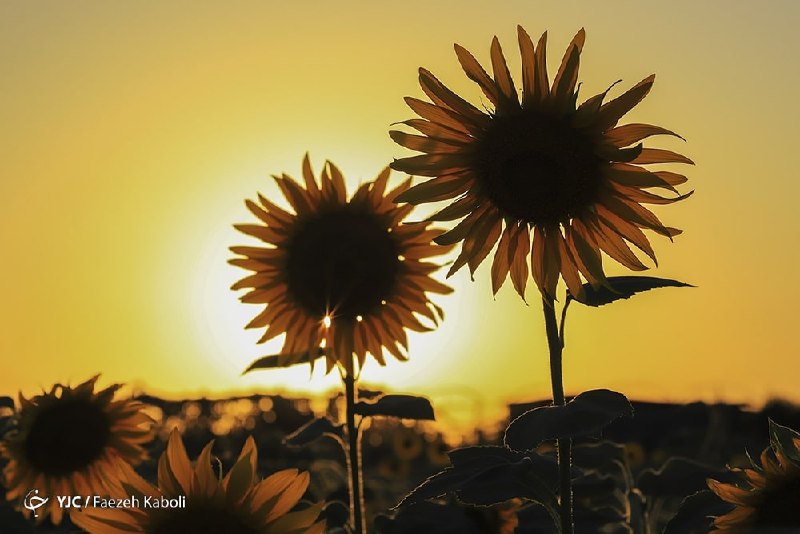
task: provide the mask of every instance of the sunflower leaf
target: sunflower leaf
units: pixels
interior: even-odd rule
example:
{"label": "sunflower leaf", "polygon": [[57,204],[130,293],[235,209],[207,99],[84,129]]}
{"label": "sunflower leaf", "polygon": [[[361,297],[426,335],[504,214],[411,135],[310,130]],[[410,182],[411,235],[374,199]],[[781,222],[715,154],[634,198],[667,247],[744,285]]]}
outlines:
{"label": "sunflower leaf", "polygon": [[588,284],[583,285],[583,291],[581,296],[575,296],[568,291],[567,297],[588,306],[599,307],[623,299],[627,299],[638,293],[658,288],[669,287],[696,287],[690,284],[674,280],[645,276],[619,276],[606,278],[610,287],[601,287],[595,288]]}
{"label": "sunflower leaf", "polygon": [[284,368],[303,363],[309,363],[326,355],[324,351],[321,347],[316,352],[310,351],[287,354],[279,354],[264,356],[252,362],[245,370],[242,374],[246,374],[252,371],[259,370]]}
{"label": "sunflower leaf", "polygon": [[359,401],[355,406],[355,413],[364,416],[383,416],[417,420],[435,420],[433,408],[430,402],[427,398],[408,395],[384,395],[376,400],[364,401]]}
{"label": "sunflower leaf", "polygon": [[714,517],[724,515],[733,510],[734,506],[722,500],[709,490],[703,490],[685,498],[681,503],[678,511],[666,525],[663,534],[706,534],[712,528]]}
{"label": "sunflower leaf", "polygon": [[619,417],[633,414],[633,409],[629,401],[623,394],[603,389],[581,393],[564,406],[546,406],[529,410],[512,421],[506,429],[504,440],[505,445],[514,450],[530,450],[547,440],[559,438],[568,438],[595,433]]}
{"label": "sunflower leaf", "polygon": [[344,446],[343,435],[343,425],[339,424],[334,424],[328,417],[321,417],[312,420],[285,437],[284,442],[287,445],[293,447],[301,447],[306,445],[323,437],[331,437]]}
{"label": "sunflower leaf", "polygon": [[501,447],[469,447],[452,451],[451,458],[454,465],[428,478],[404,498],[396,508],[419,503],[449,493],[455,493],[463,503],[480,506],[487,506],[504,502],[514,498],[521,498],[542,504],[556,522],[558,517],[557,503],[558,467],[554,458],[533,453],[526,455],[508,450]]}
{"label": "sunflower leaf", "polygon": [[670,458],[657,470],[649,468],[644,470],[639,476],[636,485],[646,496],[659,498],[664,497],[680,497],[692,494],[707,488],[706,479],[713,478],[719,481],[733,483],[737,479],[728,470],[716,468],[687,458],[675,456]]}
{"label": "sunflower leaf", "polygon": [[770,419],[769,422],[769,432],[771,445],[774,451],[779,452],[797,466],[800,466],[800,434],[790,428],[781,425]]}

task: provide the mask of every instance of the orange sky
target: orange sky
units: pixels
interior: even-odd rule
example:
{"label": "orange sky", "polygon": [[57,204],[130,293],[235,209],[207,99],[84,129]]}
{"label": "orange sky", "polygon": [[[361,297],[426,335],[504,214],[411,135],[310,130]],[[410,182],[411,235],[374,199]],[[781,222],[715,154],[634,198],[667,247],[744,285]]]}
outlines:
{"label": "orange sky", "polygon": [[[4,355],[0,393],[35,392],[37,388],[102,372],[105,378],[172,395],[231,391],[317,391],[335,386],[336,377],[308,377],[307,369],[239,377],[247,362],[281,345],[255,346],[259,334],[242,330],[257,308],[241,304],[227,287],[242,274],[226,264],[229,246],[244,242],[231,225],[252,220],[242,203],[258,191],[275,198],[270,173],[298,174],[302,155],[308,150],[317,169],[326,158],[339,164],[352,185],[371,178],[393,158],[408,154],[386,135],[391,123],[412,117],[401,97],[423,95],[416,84],[416,67],[425,65],[447,83],[480,103],[479,95],[461,73],[451,46],[457,40],[486,62],[492,34],[501,37],[515,76],[519,71],[514,29],[519,22],[533,35],[549,29],[550,66],[555,69],[569,39],[582,25],[588,31],[580,78],[584,98],[622,77],[624,89],[655,71],[655,90],[626,120],[659,124],[682,133],[689,142],[659,142],[696,160],[688,185],[698,191],[689,201],[657,211],[667,223],[686,230],[673,244],[653,236],[661,267],[652,274],[692,281],[697,289],[666,289],[600,310],[571,309],[564,369],[567,392],[607,386],[637,398],[660,400],[720,399],[759,403],[774,395],[800,399],[797,393],[796,276],[800,222],[796,202],[800,191],[792,157],[797,136],[800,38],[794,28],[800,9],[794,2],[771,2],[768,10],[748,2],[671,2],[667,4],[564,2],[409,2],[396,4],[357,2],[320,3],[311,9],[267,2],[65,3],[0,3],[0,249],[2,253],[0,354]],[[411,362],[367,367],[363,377],[370,383],[432,396],[444,419],[501,414],[504,401],[549,395],[546,349],[539,306],[526,307],[508,286],[492,300],[487,266],[481,267],[473,284],[464,270],[451,279],[457,293],[438,300],[449,316],[437,332],[412,337]]]}

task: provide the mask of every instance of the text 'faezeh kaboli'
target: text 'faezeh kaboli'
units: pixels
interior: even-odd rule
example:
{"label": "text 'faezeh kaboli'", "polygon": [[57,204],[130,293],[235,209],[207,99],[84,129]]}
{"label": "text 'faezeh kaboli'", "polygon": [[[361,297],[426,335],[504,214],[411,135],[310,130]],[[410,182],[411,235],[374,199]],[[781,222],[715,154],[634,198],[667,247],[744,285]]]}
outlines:
{"label": "text 'faezeh kaboli'", "polygon": [[96,495],[89,495],[85,496],[75,495],[72,496],[66,495],[57,496],[57,501],[60,508],[105,508],[109,509],[114,508],[174,509],[186,507],[186,496],[181,496],[171,499],[160,497],[146,495],[142,496],[130,496],[126,498],[113,498]]}

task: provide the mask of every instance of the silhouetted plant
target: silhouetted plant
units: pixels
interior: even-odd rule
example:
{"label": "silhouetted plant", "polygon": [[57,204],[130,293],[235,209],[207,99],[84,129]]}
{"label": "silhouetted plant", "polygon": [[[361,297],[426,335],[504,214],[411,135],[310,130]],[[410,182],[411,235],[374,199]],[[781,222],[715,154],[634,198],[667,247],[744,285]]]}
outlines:
{"label": "silhouetted plant", "polygon": [[290,444],[300,445],[324,435],[335,437],[347,451],[351,496],[351,526],[357,534],[365,531],[359,428],[365,417],[386,416],[414,419],[433,419],[433,410],[427,399],[405,395],[388,395],[370,401],[358,400],[357,382],[368,353],[384,366],[384,349],[401,361],[407,359],[407,329],[422,332],[433,329],[421,323],[417,316],[427,318],[434,326],[444,317],[441,308],[427,300],[427,293],[449,294],[453,289],[430,277],[440,266],[425,260],[449,250],[432,244],[441,232],[430,227],[430,223],[402,224],[412,207],[394,205],[394,197],[410,189],[410,179],[386,193],[390,170],[385,168],[374,181],[362,184],[348,200],[343,174],[331,162],[326,162],[318,185],[307,154],[303,162],[304,187],[285,174],[274,178],[295,213],[287,212],[260,194],[257,202],[246,200],[247,207],[261,223],[236,225],[237,229],[264,242],[263,247],[239,246],[230,249],[239,256],[229,262],[254,272],[234,285],[232,289],[250,288],[242,302],[266,305],[266,309],[250,322],[247,328],[267,328],[259,342],[287,334],[280,354],[263,357],[252,364],[246,371],[288,366],[325,357],[327,372],[337,367],[344,385],[346,405],[344,426],[324,418],[313,421],[288,438]]}
{"label": "silhouetted plant", "polygon": [[[642,204],[670,204],[687,198],[674,188],[687,180],[685,176],[667,171],[649,171],[642,166],[655,163],[693,163],[686,157],[665,149],[645,148],[641,141],[651,135],[678,135],[664,128],[645,124],[617,125],[618,121],[648,94],[655,76],[648,77],[620,96],[604,103],[608,90],[577,105],[578,66],[585,36],[581,29],[570,44],[551,85],[546,68],[546,32],[535,47],[528,34],[518,26],[518,38],[522,62],[522,98],[510,74],[499,40],[495,37],[491,46],[492,78],[462,46],[455,45],[456,54],[467,77],[477,83],[494,108],[483,111],[451,91],[426,69],[420,69],[419,82],[431,103],[409,97],[405,101],[421,118],[404,122],[423,135],[391,130],[390,136],[401,145],[424,154],[396,160],[391,167],[413,174],[434,177],[397,196],[397,201],[417,204],[447,200],[455,201],[427,220],[462,220],[435,241],[448,246],[462,241],[461,252],[448,272],[449,276],[467,264],[472,274],[497,244],[491,271],[492,289],[496,293],[509,275],[518,294],[524,299],[529,269],[541,295],[549,352],[554,406],[521,417],[509,427],[506,444],[515,449],[530,450],[542,439],[557,439],[559,463],[558,519],[562,533],[573,533],[572,494],[570,479],[571,437],[596,430],[631,409],[623,395],[602,391],[580,394],[580,405],[566,402],[562,379],[563,319],[559,327],[555,305],[557,287],[562,277],[569,291],[562,315],[571,298],[594,307],[654,287],[683,284],[652,279],[606,278],[602,264],[602,252],[633,271],[647,269],[627,244],[631,243],[656,262],[656,256],[642,229],[651,230],[670,239],[681,231],[666,226]],[[665,197],[652,193],[651,188],[672,191],[676,196]],[[543,422],[548,425],[541,436],[527,436],[528,431],[538,433]]]}

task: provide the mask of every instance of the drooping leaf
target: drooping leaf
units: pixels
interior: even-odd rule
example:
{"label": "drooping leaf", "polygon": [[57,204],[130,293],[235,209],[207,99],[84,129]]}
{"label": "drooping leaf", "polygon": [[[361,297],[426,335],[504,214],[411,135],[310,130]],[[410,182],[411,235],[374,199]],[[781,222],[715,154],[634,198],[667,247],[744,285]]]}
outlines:
{"label": "drooping leaf", "polygon": [[723,515],[733,510],[734,506],[722,500],[710,491],[704,490],[691,495],[683,500],[677,513],[666,525],[663,534],[708,534],[713,522],[713,517]]}
{"label": "drooping leaf", "polygon": [[427,398],[409,395],[384,395],[376,400],[364,401],[359,401],[355,406],[355,413],[364,416],[384,416],[418,420],[435,420],[433,408],[430,402]]}
{"label": "drooping leaf", "polygon": [[505,450],[500,447],[470,447],[451,452],[454,465],[430,477],[403,499],[397,508],[409,506],[450,493],[455,493],[462,502],[479,506],[486,506],[501,503],[513,498],[521,498],[538,503],[545,507],[554,519],[558,518],[557,505],[558,467],[554,458],[534,453],[527,456]]}
{"label": "drooping leaf", "polygon": [[589,306],[598,307],[623,299],[627,299],[636,294],[653,289],[667,287],[695,287],[690,284],[674,280],[645,276],[619,276],[606,278],[611,288],[605,287],[594,288],[589,284],[583,284],[583,294],[576,297],[568,292],[568,298]]}
{"label": "drooping leaf", "polygon": [[776,423],[770,418],[769,423],[770,442],[774,451],[782,453],[788,459],[800,468],[800,434],[794,430]]}
{"label": "drooping leaf", "polygon": [[549,406],[537,408],[524,413],[511,422],[505,431],[504,443],[513,450],[530,450],[547,440],[559,438],[567,438],[595,433],[617,418],[626,415],[632,415],[633,409],[627,398],[620,393],[602,389],[582,393],[563,406]]}
{"label": "drooping leaf", "polygon": [[275,369],[284,368],[305,363],[313,363],[313,361],[322,357],[325,355],[324,349],[320,348],[313,352],[306,352],[286,354],[279,354],[264,356],[252,362],[245,370],[242,374],[246,374],[255,370]]}
{"label": "drooping leaf", "polygon": [[297,447],[304,446],[314,441],[323,437],[331,437],[344,446],[343,435],[343,425],[334,423],[326,417],[320,417],[309,422],[287,436],[284,441],[287,445]]}
{"label": "drooping leaf", "polygon": [[684,457],[670,457],[659,470],[646,469],[639,475],[637,486],[648,497],[681,497],[692,494],[707,488],[706,479],[711,478],[724,482],[734,482],[735,478],[730,471],[716,468]]}

